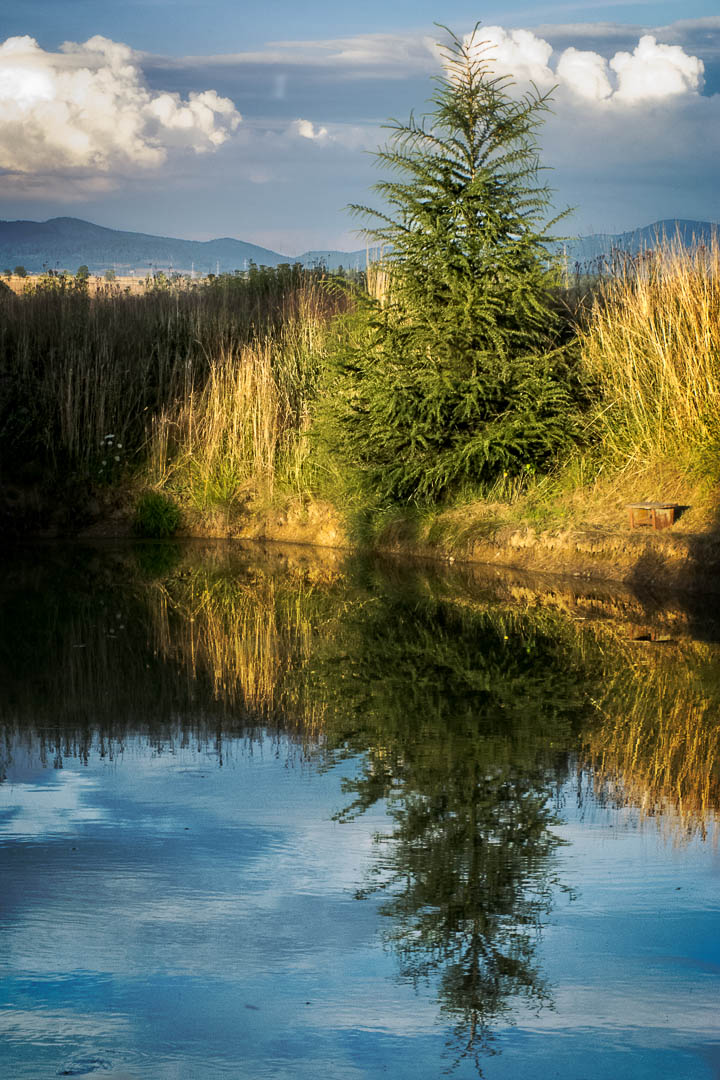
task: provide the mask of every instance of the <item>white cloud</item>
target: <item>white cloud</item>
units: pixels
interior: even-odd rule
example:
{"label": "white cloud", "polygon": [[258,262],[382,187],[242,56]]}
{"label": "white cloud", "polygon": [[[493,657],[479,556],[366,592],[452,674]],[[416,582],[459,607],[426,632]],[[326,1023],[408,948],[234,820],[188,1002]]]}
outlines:
{"label": "white cloud", "polygon": [[[499,27],[481,28],[478,37],[488,41],[484,55],[494,75],[509,75],[522,93],[532,80],[542,93],[553,87],[551,110],[540,134],[542,162],[552,168],[550,183],[557,187],[556,206],[575,205],[579,215],[564,227],[569,231],[618,231],[663,218],[680,217],[717,218],[717,205],[713,189],[720,144],[720,94],[703,94],[704,63],[697,54],[699,31],[693,23],[685,34],[670,34],[670,29],[620,38],[595,25],[591,35],[578,34],[573,45],[572,27],[562,27],[561,46],[554,51],[549,41],[535,32],[507,31]],[[720,18],[709,29],[720,37]],[[694,28],[695,40],[687,35]]]}
{"label": "white cloud", "polygon": [[329,123],[327,126],[316,124],[306,119],[296,119],[285,130],[284,135],[297,143],[302,140],[322,146],[330,145],[352,151],[376,149],[379,144],[384,141],[381,128],[375,124],[360,125]]}
{"label": "white cloud", "polygon": [[657,28],[654,32],[656,37],[664,39],[670,38],[676,43],[691,47],[699,48],[707,59],[720,59],[720,15],[685,20],[679,20],[665,27]]}
{"label": "white cloud", "polygon": [[[367,202],[367,189],[377,177],[371,157],[360,153],[387,142],[382,120],[428,110],[429,77],[441,69],[435,42],[444,35],[440,30],[268,44],[257,51],[207,57],[141,56],[120,43],[67,46],[55,55],[42,52],[30,38],[15,39],[0,50],[0,211],[4,217],[59,213],[58,202],[83,200],[90,214],[107,224],[140,225],[147,231],[188,232],[218,235],[228,232],[286,251],[315,247],[357,246],[339,209],[350,202]],[[539,136],[542,163],[553,167],[547,179],[557,189],[556,206],[577,205],[578,217],[563,227],[568,231],[618,231],[665,217],[717,218],[716,174],[720,148],[720,33],[720,15],[658,27],[613,23],[549,24],[529,30],[480,27],[480,38],[494,38],[494,70],[518,83],[521,92],[533,78],[541,91],[558,86]],[[101,74],[109,84],[111,123],[98,129],[93,115],[69,125],[79,144],[70,150],[46,116],[58,106],[58,79],[86,78],[96,91]],[[223,168],[209,172],[203,155],[172,153],[173,146],[211,149],[224,138]],[[237,117],[230,99],[244,103],[245,123],[228,139]],[[163,185],[147,185],[146,176],[162,165]],[[127,98],[129,133],[116,121]],[[126,100],[111,97],[118,84],[126,88]],[[205,102],[195,90],[216,87]],[[277,186],[285,185],[281,210]],[[248,197],[237,200],[239,183]]]}
{"label": "white cloud", "polygon": [[186,100],[173,93],[153,94],[145,85],[138,59],[129,47],[97,35],[83,44],[65,43],[59,53],[46,52],[30,37],[12,37],[0,45],[0,169],[17,174],[59,174],[78,171],[95,175],[136,168],[156,168],[164,164],[170,147],[186,147],[200,153],[223,144],[241,119],[232,102],[213,91],[191,92]]}
{"label": "white cloud", "polygon": [[304,119],[296,119],[290,126],[290,133],[297,136],[314,141],[327,142],[330,138],[327,127],[316,127],[311,121]]}
{"label": "white cloud", "polygon": [[334,69],[345,78],[351,79],[381,73],[385,77],[402,79],[412,72],[424,73],[433,69],[437,62],[436,38],[427,35],[411,34],[358,34],[352,37],[335,39],[273,42],[264,50],[256,52],[243,52],[199,58],[186,57],[184,63],[198,61],[218,67],[233,67],[244,64],[280,64],[289,69],[299,66],[314,68],[320,67]]}
{"label": "white cloud", "polygon": [[517,30],[507,31],[499,26],[482,27],[477,36],[467,35],[465,41],[473,46],[471,51],[477,58],[486,61],[490,70],[499,75],[511,75],[518,83],[533,82],[539,87],[545,87],[553,83],[554,79],[552,71],[548,65],[553,50],[550,44],[527,30]]}
{"label": "white cloud", "polygon": [[654,100],[697,91],[701,88],[704,66],[701,60],[686,53],[681,47],[658,44],[652,35],[644,35],[633,53],[619,52],[610,60],[610,67],[616,72],[618,79],[618,88],[615,95],[617,99],[632,103],[641,101]]}
{"label": "white cloud", "polygon": [[571,47],[564,51],[556,67],[556,76],[559,83],[567,86],[581,98],[597,101],[605,100],[612,95],[613,89],[608,76],[607,61],[599,54],[589,51],[581,51]]}
{"label": "white cloud", "polygon": [[[672,98],[682,95],[699,95],[702,85],[704,66],[700,59],[687,53],[680,45],[660,44],[650,33],[642,36],[633,52],[619,51],[608,61],[600,53],[568,47],[562,52],[553,70],[550,62],[554,50],[550,43],[528,30],[506,30],[498,25],[482,29],[475,40],[474,53],[486,61],[494,74],[511,76],[521,86],[532,82],[542,91],[556,84],[561,99],[564,93],[595,103],[635,105]],[[465,41],[472,43],[472,35],[467,35]]]}

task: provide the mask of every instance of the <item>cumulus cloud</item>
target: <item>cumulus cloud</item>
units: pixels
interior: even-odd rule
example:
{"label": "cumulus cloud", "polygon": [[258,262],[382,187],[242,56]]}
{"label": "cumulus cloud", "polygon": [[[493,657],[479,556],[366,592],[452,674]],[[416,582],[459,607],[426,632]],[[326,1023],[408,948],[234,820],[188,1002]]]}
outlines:
{"label": "cumulus cloud", "polygon": [[528,30],[515,30],[507,31],[499,26],[483,27],[478,36],[467,35],[466,42],[472,45],[472,52],[476,58],[484,60],[498,75],[509,74],[519,83],[532,82],[539,86],[546,86],[554,82],[553,73],[548,64],[553,51],[551,45]]}
{"label": "cumulus cloud", "polygon": [[329,141],[330,137],[327,127],[316,127],[311,121],[304,119],[296,119],[290,126],[289,130],[291,134],[302,138],[314,141],[324,142]]}
{"label": "cumulus cloud", "polygon": [[[282,251],[340,244],[348,223],[338,209],[349,202],[366,202],[368,188],[377,177],[370,156],[359,153],[386,143],[383,118],[423,112],[430,92],[429,77],[441,70],[435,33],[410,32],[270,44],[256,51],[221,56],[179,57],[139,55],[121,43],[98,39],[46,54],[29,38],[14,38],[0,49],[0,199],[2,216],[35,216],[40,205],[55,215],[58,200],[81,199],[101,217],[108,206],[121,206],[120,219],[151,231],[185,232],[189,218],[208,236],[228,232],[268,244],[271,234],[257,232],[271,205],[272,246]],[[717,164],[720,147],[720,15],[658,27],[599,22],[552,24],[521,30],[481,26],[480,37],[491,41],[487,57],[497,74],[508,74],[522,92],[533,80],[542,92],[554,86],[552,107],[539,134],[543,164],[553,167],[549,182],[557,188],[556,204],[580,207],[566,231],[617,231],[664,217],[717,218]],[[223,141],[223,169],[209,171],[204,156],[185,152],[181,164],[173,146],[211,151]],[[149,186],[144,178],[164,163],[162,185]],[[229,138],[239,118],[231,101],[243,102],[244,124]],[[91,107],[102,92],[108,108]],[[81,104],[83,80],[87,85],[88,106]]]}
{"label": "cumulus cloud", "polygon": [[556,69],[556,76],[559,83],[568,87],[577,95],[582,98],[597,101],[608,99],[614,91],[608,76],[607,63],[603,57],[591,51],[583,51],[570,47],[564,51],[558,62]]}
{"label": "cumulus cloud", "polygon": [[164,164],[170,147],[186,147],[198,152],[212,150],[224,142],[242,119],[231,100],[219,96],[215,91],[191,92],[185,100],[175,93],[153,93],[146,87],[136,54],[127,46],[97,35],[82,44],[66,43],[58,54],[44,51],[32,37],[8,38],[0,47],[0,169],[11,174],[71,173],[100,174],[131,168],[153,169]]}
{"label": "cumulus cloud", "polygon": [[541,91],[555,84],[560,91],[591,102],[633,105],[699,93],[702,88],[704,66],[702,60],[687,53],[681,46],[658,43],[655,36],[648,34],[641,36],[633,52],[617,51],[609,61],[597,52],[569,47],[562,52],[553,68],[551,64],[552,44],[528,30],[507,30],[498,26],[484,28],[478,38],[466,37],[477,57],[483,59],[497,75],[510,75],[520,85],[534,83]]}
{"label": "cumulus cloud", "polygon": [[[520,94],[533,82],[542,93],[552,88],[552,110],[542,128],[542,162],[553,169],[551,181],[557,188],[556,204],[577,206],[578,215],[569,229],[581,231],[617,231],[662,218],[681,217],[716,218],[715,178],[720,147],[720,94],[704,92],[705,65],[699,55],[711,56],[698,47],[699,29],[693,24],[674,33],[670,27],[652,33],[595,25],[573,39],[574,26],[559,27],[560,33],[547,35],[555,45],[537,32],[482,27],[478,36],[488,42],[479,54],[494,74],[511,76]],[[720,44],[720,17],[704,30],[715,34]]]}
{"label": "cumulus cloud", "polygon": [[618,87],[615,93],[616,99],[628,102],[654,100],[697,91],[701,88],[704,66],[701,60],[684,52],[681,47],[659,44],[652,35],[644,35],[633,53],[619,52],[610,60],[610,67],[617,73]]}

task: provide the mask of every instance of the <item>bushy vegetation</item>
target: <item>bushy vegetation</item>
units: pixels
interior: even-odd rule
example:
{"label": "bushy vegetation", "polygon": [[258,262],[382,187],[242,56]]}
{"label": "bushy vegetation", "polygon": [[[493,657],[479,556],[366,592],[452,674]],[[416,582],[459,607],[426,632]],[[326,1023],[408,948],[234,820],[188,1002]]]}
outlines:
{"label": "bushy vegetation", "polygon": [[382,166],[400,177],[376,184],[387,210],[353,209],[377,222],[367,235],[386,249],[384,295],[363,302],[339,351],[335,435],[348,461],[358,465],[371,491],[390,501],[441,500],[466,488],[479,490],[499,477],[547,468],[577,437],[577,387],[571,350],[563,346],[552,300],[559,273],[548,253],[547,216],[551,193],[538,179],[539,164],[534,136],[548,105],[547,97],[531,92],[518,99],[510,95],[506,79],[493,76],[478,32],[467,41],[452,38],[427,122],[392,123],[391,144],[377,155]]}
{"label": "bushy vegetation", "polygon": [[143,494],[138,501],[136,508],[134,522],[134,531],[139,537],[159,540],[166,539],[174,535],[180,523],[180,510],[170,497],[159,492],[150,491]]}
{"label": "bushy vegetation", "polygon": [[[300,430],[306,422],[307,403],[314,381],[315,346],[319,330],[347,301],[324,272],[286,266],[274,270],[256,269],[245,275],[227,275],[195,285],[150,282],[144,294],[131,295],[111,285],[90,296],[84,281],[64,276],[43,277],[21,295],[2,293],[0,352],[0,444],[5,479],[45,480],[49,485],[71,476],[96,485],[142,473],[152,481],[174,479],[181,488],[226,486],[257,475],[259,458],[265,475],[276,473],[277,453],[288,430]],[[108,469],[108,438],[113,438],[112,470]]]}

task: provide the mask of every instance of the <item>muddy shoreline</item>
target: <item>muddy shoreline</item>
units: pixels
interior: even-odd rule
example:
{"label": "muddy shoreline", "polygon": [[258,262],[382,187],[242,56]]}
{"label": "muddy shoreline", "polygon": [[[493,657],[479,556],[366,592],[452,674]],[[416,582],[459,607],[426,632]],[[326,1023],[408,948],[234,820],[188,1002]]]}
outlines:
{"label": "muddy shoreline", "polygon": [[[497,525],[490,521],[475,528],[472,535],[461,536],[435,531],[409,528],[406,522],[390,527],[369,545],[352,537],[337,510],[330,503],[305,501],[274,509],[185,513],[177,540],[234,540],[310,546],[347,552],[370,551],[376,554],[541,575],[625,588],[635,595],[650,592],[693,594],[706,597],[720,595],[720,531],[692,532],[671,529],[663,530],[566,526],[542,531],[527,525]],[[13,544],[44,540],[92,540],[128,539],[133,536],[131,500],[121,496],[102,504],[94,500],[79,512],[44,512],[40,501],[23,499],[24,506],[5,507],[0,526],[0,543]]]}

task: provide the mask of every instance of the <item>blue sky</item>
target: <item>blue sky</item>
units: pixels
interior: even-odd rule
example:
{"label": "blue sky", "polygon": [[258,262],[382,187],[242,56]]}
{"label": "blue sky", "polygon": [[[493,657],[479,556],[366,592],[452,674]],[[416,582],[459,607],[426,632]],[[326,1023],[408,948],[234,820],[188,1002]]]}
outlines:
{"label": "blue sky", "polygon": [[554,111],[541,133],[542,159],[549,165],[558,208],[575,207],[566,232],[616,231],[668,217],[720,220],[716,179],[720,153],[720,19],[716,1],[582,4],[474,4],[370,0],[361,7],[322,2],[253,4],[231,0],[128,0],[121,5],[99,5],[93,0],[23,0],[0,23],[0,217],[41,219],[70,214],[113,227],[201,239],[230,234],[292,255],[310,248],[361,246],[344,208],[349,202],[374,202],[368,187],[379,177],[371,152],[384,140],[383,120],[423,111],[439,61],[433,45],[441,34],[432,22],[439,19],[463,35],[481,18],[495,49],[497,70],[514,74],[520,89],[531,78],[543,88],[556,84]]}
{"label": "blue sky", "polygon": [[678,20],[718,15],[716,0],[694,0],[685,4],[672,0],[647,0],[635,3],[618,0],[602,3],[540,3],[535,0],[481,5],[464,2],[439,3],[435,0],[367,0],[361,5],[347,5],[328,0],[313,0],[300,4],[295,0],[268,0],[261,4],[247,0],[124,0],[123,4],[101,5],[94,0],[25,0],[2,15],[3,36],[30,34],[52,49],[68,39],[84,40],[97,33],[130,44],[137,49],[176,55],[200,52],[220,53],[259,48],[271,41],[321,39],[375,32],[403,33],[414,30],[431,31],[435,22],[467,30],[475,21],[517,27],[551,23],[617,22],[628,25],[661,26]]}

